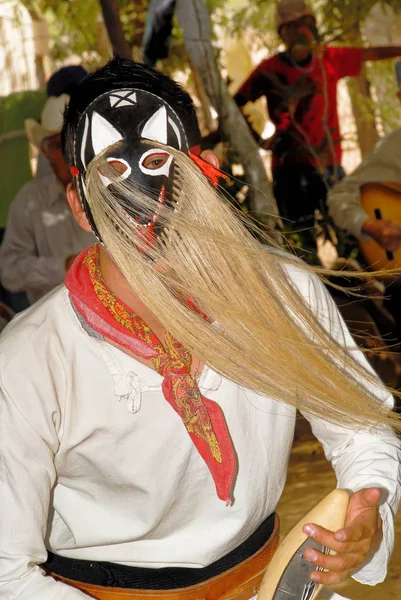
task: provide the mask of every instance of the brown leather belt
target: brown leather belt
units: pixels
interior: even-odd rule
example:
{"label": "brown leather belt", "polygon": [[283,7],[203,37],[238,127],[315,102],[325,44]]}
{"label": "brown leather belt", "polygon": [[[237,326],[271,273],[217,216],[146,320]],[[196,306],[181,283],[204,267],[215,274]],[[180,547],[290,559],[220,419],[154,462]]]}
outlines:
{"label": "brown leather belt", "polygon": [[279,543],[279,518],[275,515],[274,529],[270,537],[260,550],[241,563],[217,576],[198,584],[187,587],[167,590],[146,590],[108,587],[83,583],[52,574],[54,578],[81,590],[93,598],[99,600],[202,600],[248,600],[257,594],[260,585],[266,568],[277,548]]}

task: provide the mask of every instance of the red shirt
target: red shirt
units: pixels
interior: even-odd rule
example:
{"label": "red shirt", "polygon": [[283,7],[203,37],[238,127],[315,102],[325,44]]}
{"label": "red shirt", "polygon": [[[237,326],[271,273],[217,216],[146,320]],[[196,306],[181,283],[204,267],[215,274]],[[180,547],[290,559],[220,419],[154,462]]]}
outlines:
{"label": "red shirt", "polygon": [[262,62],[252,73],[238,91],[235,98],[240,107],[248,101],[254,101],[263,95],[266,96],[270,118],[276,126],[276,133],[272,141],[273,159],[273,168],[288,163],[298,163],[325,166],[341,163],[341,148],[336,96],[338,79],[348,76],[355,76],[359,74],[363,60],[363,49],[347,47],[327,47],[321,60],[314,55],[302,66],[292,63],[287,53],[280,53]]}

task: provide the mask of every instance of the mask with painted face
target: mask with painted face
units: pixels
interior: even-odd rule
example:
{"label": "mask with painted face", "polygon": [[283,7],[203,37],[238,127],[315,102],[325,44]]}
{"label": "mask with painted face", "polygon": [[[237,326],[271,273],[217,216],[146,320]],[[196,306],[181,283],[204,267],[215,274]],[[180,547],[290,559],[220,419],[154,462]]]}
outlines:
{"label": "mask with painted face", "polygon": [[[93,101],[81,116],[75,138],[74,151],[75,165],[73,173],[77,176],[82,204],[95,235],[101,239],[89,207],[85,182],[86,170],[93,158],[106,150],[106,160],[122,180],[137,187],[153,197],[160,206],[173,207],[178,200],[174,185],[174,159],[167,149],[161,149],[158,144],[169,146],[189,154],[189,147],[183,124],[174,110],[158,96],[143,90],[132,88],[123,88],[104,93]],[[136,226],[143,228],[148,236],[158,235],[160,228],[158,221],[159,213],[157,207],[153,212],[138,205],[128,204],[121,196],[121,205],[125,216]],[[113,183],[107,176],[99,174],[105,187],[118,196],[119,192],[113,189]]]}

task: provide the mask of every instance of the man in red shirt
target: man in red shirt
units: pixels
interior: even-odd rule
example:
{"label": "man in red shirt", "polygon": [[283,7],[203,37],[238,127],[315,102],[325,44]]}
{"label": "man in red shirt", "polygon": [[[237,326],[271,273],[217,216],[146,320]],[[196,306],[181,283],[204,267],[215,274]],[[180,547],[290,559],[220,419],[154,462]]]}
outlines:
{"label": "man in red shirt", "polygon": [[313,217],[316,207],[326,214],[326,197],[328,188],[345,174],[341,166],[341,147],[336,97],[338,81],[344,77],[358,75],[364,61],[391,58],[401,56],[401,47],[375,47],[367,48],[341,47],[321,47],[315,14],[304,0],[280,0],[277,7],[277,30],[287,49],[263,61],[254,70],[235,95],[235,100],[240,107],[262,96],[266,97],[270,117],[276,127],[276,135],[267,143],[273,154],[272,166],[274,192],[281,216],[294,222],[313,225]]}

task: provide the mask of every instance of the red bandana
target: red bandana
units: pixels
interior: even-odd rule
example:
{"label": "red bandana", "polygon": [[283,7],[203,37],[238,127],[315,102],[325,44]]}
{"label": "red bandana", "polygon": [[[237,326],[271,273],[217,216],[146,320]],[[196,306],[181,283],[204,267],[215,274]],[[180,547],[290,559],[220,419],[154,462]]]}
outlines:
{"label": "red bandana", "polygon": [[236,469],[236,458],[223,413],[218,404],[204,397],[201,393],[196,381],[191,375],[191,367],[192,357],[189,351],[169,333],[165,333],[164,346],[144,321],[108,289],[101,275],[99,264],[99,247],[95,245],[82,252],[68,271],[65,282],[72,302],[77,311],[92,328],[106,338],[131,351],[141,358],[150,359],[156,371],[163,376],[162,390],[166,399],[181,418],[195,446],[207,465],[213,477],[218,497],[229,505],[231,501],[231,489]]}

